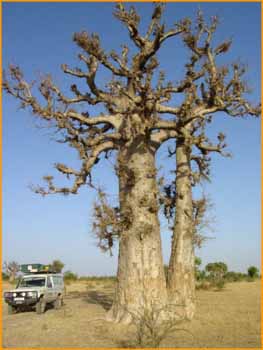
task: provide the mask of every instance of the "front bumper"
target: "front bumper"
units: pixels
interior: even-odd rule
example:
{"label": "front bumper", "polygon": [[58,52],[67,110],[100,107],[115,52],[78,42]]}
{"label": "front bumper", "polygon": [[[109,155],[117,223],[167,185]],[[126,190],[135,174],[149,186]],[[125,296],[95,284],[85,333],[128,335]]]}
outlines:
{"label": "front bumper", "polygon": [[38,298],[34,297],[25,297],[24,300],[14,300],[14,298],[5,298],[5,302],[10,305],[15,306],[31,306],[35,305],[38,301]]}

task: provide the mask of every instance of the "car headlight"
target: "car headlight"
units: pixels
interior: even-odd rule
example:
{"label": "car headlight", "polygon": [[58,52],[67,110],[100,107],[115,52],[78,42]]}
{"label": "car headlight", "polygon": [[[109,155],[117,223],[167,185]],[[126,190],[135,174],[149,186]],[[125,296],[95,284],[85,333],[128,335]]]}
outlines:
{"label": "car headlight", "polygon": [[28,292],[27,295],[29,297],[36,297],[37,296],[37,292]]}
{"label": "car headlight", "polygon": [[25,294],[27,293],[23,292],[21,294],[23,297],[27,295]]}
{"label": "car headlight", "polygon": [[17,295],[17,293],[13,293],[13,297],[16,297]]}

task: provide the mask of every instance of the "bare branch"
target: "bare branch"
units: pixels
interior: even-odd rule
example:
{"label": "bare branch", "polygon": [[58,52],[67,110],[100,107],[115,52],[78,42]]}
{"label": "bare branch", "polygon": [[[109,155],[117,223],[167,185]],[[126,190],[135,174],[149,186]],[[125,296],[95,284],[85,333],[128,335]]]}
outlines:
{"label": "bare branch", "polygon": [[98,158],[101,153],[116,148],[116,146],[113,141],[108,141],[93,148],[91,152],[89,157],[83,161],[82,167],[80,171],[76,171],[73,169],[68,167],[63,164],[55,164],[55,168],[60,172],[68,176],[73,174],[75,178],[74,184],[70,187],[56,187],[53,182],[53,176],[46,176],[42,178],[47,182],[47,188],[42,187],[38,186],[31,186],[31,189],[36,193],[43,195],[43,196],[51,194],[55,194],[60,193],[65,195],[72,194],[77,194],[80,187],[87,184],[87,180],[90,176],[90,172],[94,164],[95,164],[99,161]]}
{"label": "bare branch", "polygon": [[126,11],[125,7],[123,3],[118,3],[116,6],[116,11],[114,12],[114,16],[120,20],[127,28],[129,32],[130,36],[130,37],[135,44],[138,48],[143,48],[145,44],[145,38],[141,37],[138,31],[138,27],[140,20],[140,18],[135,9],[132,5],[130,8],[130,12]]}

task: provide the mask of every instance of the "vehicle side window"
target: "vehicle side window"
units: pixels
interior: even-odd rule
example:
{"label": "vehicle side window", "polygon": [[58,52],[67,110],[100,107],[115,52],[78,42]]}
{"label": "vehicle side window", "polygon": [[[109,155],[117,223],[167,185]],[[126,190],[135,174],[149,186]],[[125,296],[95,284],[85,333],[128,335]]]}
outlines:
{"label": "vehicle side window", "polygon": [[47,286],[48,288],[52,288],[52,283],[50,278],[48,275],[47,280]]}

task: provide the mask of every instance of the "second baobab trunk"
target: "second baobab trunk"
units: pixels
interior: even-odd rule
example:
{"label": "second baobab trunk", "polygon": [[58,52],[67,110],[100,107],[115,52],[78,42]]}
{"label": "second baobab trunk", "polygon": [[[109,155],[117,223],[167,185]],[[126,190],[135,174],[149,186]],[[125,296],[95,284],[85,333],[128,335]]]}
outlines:
{"label": "second baobab trunk", "polygon": [[185,309],[185,314],[187,318],[192,319],[195,311],[195,286],[194,263],[193,232],[193,221],[192,214],[193,210],[192,199],[191,176],[190,160],[191,152],[190,147],[184,144],[183,140],[178,139],[176,145],[176,208],[175,221],[172,242],[172,248],[168,273],[168,290],[171,303],[183,306]]}

